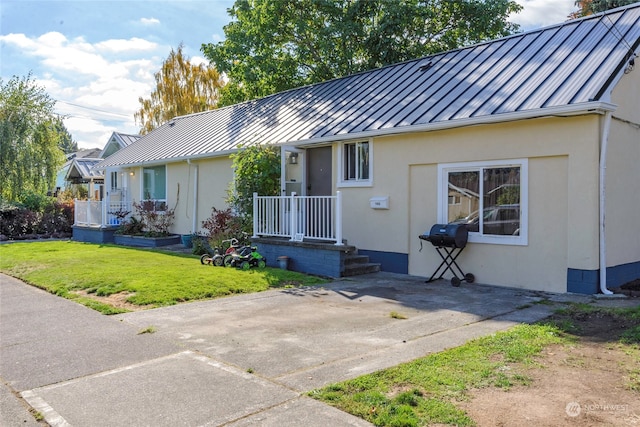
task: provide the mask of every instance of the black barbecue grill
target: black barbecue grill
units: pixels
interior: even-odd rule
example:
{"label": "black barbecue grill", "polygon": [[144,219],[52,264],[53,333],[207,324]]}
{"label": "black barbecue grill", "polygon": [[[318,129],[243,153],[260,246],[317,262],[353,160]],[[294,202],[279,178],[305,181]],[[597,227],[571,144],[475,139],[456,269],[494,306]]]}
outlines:
{"label": "black barbecue grill", "polygon": [[462,281],[473,283],[475,279],[474,275],[470,273],[465,274],[457,263],[456,260],[465,247],[468,240],[468,230],[465,224],[435,224],[431,228],[428,234],[419,235],[419,239],[428,241],[435,247],[442,260],[442,262],[427,282],[428,283],[435,280],[441,279],[448,270],[454,275],[450,282],[454,286],[459,286]]}

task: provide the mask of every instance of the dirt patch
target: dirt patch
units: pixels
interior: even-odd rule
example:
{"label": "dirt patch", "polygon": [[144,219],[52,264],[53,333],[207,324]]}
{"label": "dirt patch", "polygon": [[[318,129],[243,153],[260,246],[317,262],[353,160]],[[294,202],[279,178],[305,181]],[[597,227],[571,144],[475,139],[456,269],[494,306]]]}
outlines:
{"label": "dirt patch", "polygon": [[89,293],[84,290],[78,290],[73,292],[80,296],[92,299],[99,302],[118,308],[125,309],[131,311],[139,311],[155,307],[152,305],[138,305],[127,302],[128,298],[136,293],[124,291],[106,296],[99,296],[93,293]]}
{"label": "dirt patch", "polygon": [[637,279],[630,282],[623,284],[619,288],[613,289],[614,293],[621,293],[633,297],[640,297],[640,279]]}
{"label": "dirt patch", "polygon": [[470,400],[459,404],[479,426],[521,426],[525,425],[548,426],[640,426],[640,350],[637,345],[632,349],[619,343],[620,336],[626,329],[640,323],[607,314],[598,312],[576,316],[557,315],[548,320],[573,324],[572,333],[578,337],[573,345],[548,347],[537,360],[538,367],[513,366],[531,379],[529,386],[517,386],[507,390],[492,388],[475,390],[470,393]]}

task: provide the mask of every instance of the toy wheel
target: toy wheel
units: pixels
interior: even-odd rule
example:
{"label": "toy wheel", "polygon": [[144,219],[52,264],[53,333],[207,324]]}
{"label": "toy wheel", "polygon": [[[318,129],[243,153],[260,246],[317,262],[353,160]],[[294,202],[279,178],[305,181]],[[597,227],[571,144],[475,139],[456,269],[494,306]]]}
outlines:
{"label": "toy wheel", "polygon": [[211,263],[211,259],[210,255],[205,253],[200,258],[201,265],[202,264],[209,264]]}
{"label": "toy wheel", "polygon": [[232,255],[228,254],[223,257],[223,265],[226,267],[230,267],[232,264],[233,259]]}
{"label": "toy wheel", "polygon": [[218,266],[219,267],[224,266],[224,260],[223,256],[219,255],[215,255],[213,258],[213,262],[212,260],[214,266]]}
{"label": "toy wheel", "polygon": [[457,277],[453,277],[451,280],[451,282],[452,286],[457,287],[459,287],[461,282],[459,278]]}
{"label": "toy wheel", "polygon": [[474,283],[475,279],[475,276],[473,274],[469,273],[466,273],[464,277],[466,282],[469,283]]}
{"label": "toy wheel", "polygon": [[240,268],[243,270],[249,270],[251,266],[249,262],[247,261],[242,261],[240,265]]}
{"label": "toy wheel", "polygon": [[257,264],[258,268],[262,268],[261,269],[266,267],[266,261],[264,260],[259,260]]}

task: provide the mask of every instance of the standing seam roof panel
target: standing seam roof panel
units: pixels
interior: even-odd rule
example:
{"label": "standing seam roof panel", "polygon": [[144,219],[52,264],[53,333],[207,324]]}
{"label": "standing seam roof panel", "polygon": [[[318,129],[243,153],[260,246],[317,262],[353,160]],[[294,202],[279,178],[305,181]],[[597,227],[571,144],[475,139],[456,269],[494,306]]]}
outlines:
{"label": "standing seam roof panel", "polygon": [[[394,128],[411,130],[412,126],[432,122],[451,122],[455,127],[455,119],[487,117],[526,110],[544,112],[544,107],[569,105],[606,97],[621,74],[630,54],[627,43],[635,50],[640,44],[640,3],[538,30],[488,42],[284,92],[260,99],[203,113],[176,118],[102,161],[98,167],[106,167],[164,161],[229,152],[241,144],[259,142],[281,143],[286,141],[308,144],[318,138],[325,142],[333,135],[359,135],[363,132]],[[428,61],[432,67],[423,71],[416,71]],[[617,32],[625,37],[626,43],[616,39]],[[614,31],[605,29],[613,25]]]}
{"label": "standing seam roof panel", "polygon": [[575,97],[584,84],[578,83],[579,79],[571,78],[577,75],[583,74],[591,76],[595,73],[600,66],[601,60],[598,59],[598,46],[606,35],[601,26],[597,25],[590,25],[587,37],[583,37],[573,55],[569,58],[570,66],[564,67],[562,71],[558,72],[556,76],[556,89],[548,97],[541,106],[563,105],[562,103]]}
{"label": "standing seam roof panel", "polygon": [[513,92],[508,101],[493,113],[501,113],[511,111],[521,111],[521,107],[529,98],[539,85],[544,84],[549,72],[553,70],[552,66],[558,66],[562,63],[563,55],[558,54],[558,50],[563,48],[564,44],[568,41],[575,28],[572,24],[571,26],[564,26],[558,29],[553,36],[532,59],[527,65],[517,88]]}
{"label": "standing seam roof panel", "polygon": [[[516,66],[513,57],[517,57],[528,48],[527,37],[510,38],[503,46],[507,51],[494,66],[493,73],[488,72],[481,78],[477,82],[476,87],[480,90],[474,93],[474,96],[458,109],[451,117],[455,119],[460,118],[467,118],[471,117],[488,102],[497,98],[500,90],[509,80]],[[509,41],[515,41],[515,45],[508,44]],[[534,37],[535,41],[539,34]]]}
{"label": "standing seam roof panel", "polygon": [[406,83],[410,79],[404,79],[407,75],[412,73],[415,67],[416,61],[404,63],[402,67],[394,70],[390,73],[387,80],[379,83],[370,94],[357,104],[353,104],[349,109],[342,114],[342,117],[349,116],[350,120],[343,122],[332,128],[332,132],[326,132],[325,135],[337,135],[350,133],[352,129],[364,120],[368,118],[375,120],[376,115],[392,103],[392,94],[397,92],[402,85]]}
{"label": "standing seam roof panel", "polygon": [[500,72],[501,68],[496,65],[503,63],[504,53],[508,53],[520,39],[511,38],[506,40],[499,45],[495,46],[497,48],[492,52],[483,60],[476,64],[475,61],[467,66],[472,70],[464,79],[459,82],[457,96],[453,99],[436,114],[431,122],[438,122],[448,120],[457,115],[458,111],[475,99],[477,95],[484,87],[483,81],[492,79],[494,72]]}
{"label": "standing seam roof panel", "polygon": [[397,116],[388,121],[389,124],[397,126],[407,126],[415,124],[417,118],[421,116],[428,109],[429,103],[434,103],[431,99],[447,82],[458,64],[472,52],[471,48],[450,52],[443,55],[438,62],[443,65],[436,69],[433,68],[427,71],[430,73],[429,78],[425,83],[424,89],[411,103],[407,105],[409,111],[399,111]]}

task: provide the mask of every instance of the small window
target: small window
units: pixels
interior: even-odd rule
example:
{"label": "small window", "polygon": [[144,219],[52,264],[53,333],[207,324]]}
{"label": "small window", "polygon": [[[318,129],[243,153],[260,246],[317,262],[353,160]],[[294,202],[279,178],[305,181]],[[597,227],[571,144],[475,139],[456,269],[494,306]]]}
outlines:
{"label": "small window", "polygon": [[439,222],[448,223],[465,224],[470,232],[469,238],[470,242],[527,245],[527,174],[528,166],[527,159],[513,161],[504,161],[439,165],[439,194],[447,195],[439,199]]}
{"label": "small window", "polygon": [[146,201],[153,201],[157,207],[156,210],[162,210],[166,209],[166,168],[163,164],[162,166],[148,167],[143,168],[143,192],[142,199]]}
{"label": "small window", "polygon": [[110,173],[111,179],[111,191],[115,191],[123,189],[122,188],[123,181],[122,178],[122,173],[113,171]]}
{"label": "small window", "polygon": [[367,141],[351,143],[344,143],[342,146],[340,163],[341,165],[341,185],[345,186],[354,185],[370,185],[372,174],[371,166],[372,162],[371,143]]}

